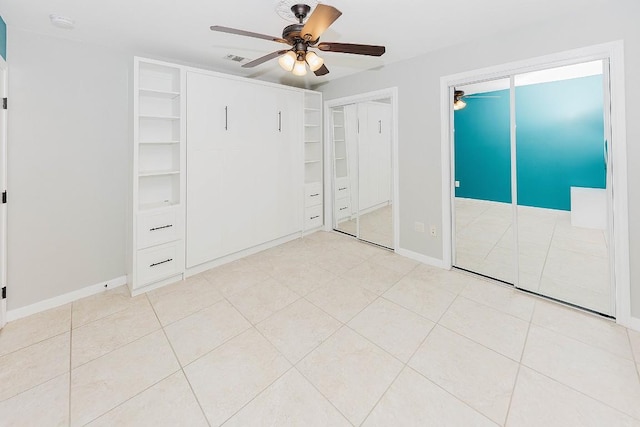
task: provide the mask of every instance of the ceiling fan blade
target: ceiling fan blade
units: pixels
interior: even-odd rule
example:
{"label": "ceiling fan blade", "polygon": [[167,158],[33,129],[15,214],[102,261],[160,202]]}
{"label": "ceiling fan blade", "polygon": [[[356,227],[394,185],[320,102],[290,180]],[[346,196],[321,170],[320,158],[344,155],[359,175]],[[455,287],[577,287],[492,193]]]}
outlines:
{"label": "ceiling fan blade", "polygon": [[329,72],[328,68],[323,64],[319,69],[314,72],[315,75],[318,76],[322,76],[328,74]]}
{"label": "ceiling fan blade", "polygon": [[347,53],[352,54],[366,55],[373,56],[380,56],[384,54],[386,50],[384,46],[367,45],[343,43],[323,42],[318,44],[317,48],[323,51]]}
{"label": "ceiling fan blade", "polygon": [[288,44],[290,43],[286,40],[281,38],[252,32],[221,26],[211,26],[210,28],[212,31],[223,32],[231,34],[239,35],[256,38],[268,40]]}
{"label": "ceiling fan blade", "polygon": [[279,51],[273,52],[242,65],[242,68],[251,68],[261,64],[265,62],[275,58],[289,51],[287,50],[281,50]]}
{"label": "ceiling fan blade", "polygon": [[334,7],[322,4],[318,4],[300,32],[300,36],[309,41],[314,41],[318,40],[321,34],[336,20],[341,16],[342,12],[335,8]]}

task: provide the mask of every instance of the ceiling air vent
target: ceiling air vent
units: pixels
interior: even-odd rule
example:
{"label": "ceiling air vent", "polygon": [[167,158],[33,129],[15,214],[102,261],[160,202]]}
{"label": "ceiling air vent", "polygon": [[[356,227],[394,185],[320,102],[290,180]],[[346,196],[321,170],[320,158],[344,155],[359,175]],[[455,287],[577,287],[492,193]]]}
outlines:
{"label": "ceiling air vent", "polygon": [[224,58],[228,60],[238,62],[242,62],[246,60],[246,58],[239,56],[231,54],[229,54],[224,57]]}

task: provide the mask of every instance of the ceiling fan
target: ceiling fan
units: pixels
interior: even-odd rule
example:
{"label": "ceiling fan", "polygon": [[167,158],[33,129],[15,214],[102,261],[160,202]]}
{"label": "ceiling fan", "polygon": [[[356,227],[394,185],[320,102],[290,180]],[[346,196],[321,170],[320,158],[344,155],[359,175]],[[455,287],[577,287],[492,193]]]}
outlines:
{"label": "ceiling fan", "polygon": [[464,102],[463,98],[467,99],[468,98],[500,98],[499,96],[489,95],[465,95],[464,91],[455,89],[454,92],[454,98],[453,107],[455,111],[460,110],[466,107],[466,102]]}
{"label": "ceiling fan", "polygon": [[261,57],[242,65],[243,68],[251,68],[270,60],[279,57],[279,63],[282,68],[296,75],[302,76],[306,74],[307,64],[316,76],[326,75],[329,71],[324,64],[324,60],[309,48],[315,48],[322,51],[374,56],[382,56],[385,52],[385,46],[380,46],[344,43],[326,42],[318,43],[321,35],[332,23],[340,17],[342,13],[336,8],[322,4],[318,4],[305,23],[305,19],[311,8],[305,4],[292,5],[291,10],[299,22],[285,27],[282,33],[282,37],[275,37],[222,26],[210,26],[211,31],[222,32],[269,40],[289,45],[291,48],[277,51]]}

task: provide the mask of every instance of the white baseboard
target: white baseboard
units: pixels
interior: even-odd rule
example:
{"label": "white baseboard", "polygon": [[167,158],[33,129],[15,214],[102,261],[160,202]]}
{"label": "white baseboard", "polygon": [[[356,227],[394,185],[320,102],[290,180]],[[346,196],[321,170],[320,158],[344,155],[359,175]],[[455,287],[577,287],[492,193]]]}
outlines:
{"label": "white baseboard", "polygon": [[396,254],[418,261],[422,263],[444,269],[450,269],[443,260],[437,259],[408,250],[400,248],[395,250]]}
{"label": "white baseboard", "polygon": [[186,268],[185,274],[185,278],[189,277],[219,266],[271,248],[299,238],[302,236],[302,232],[301,231],[261,244],[223,257],[197,265],[192,267]]}
{"label": "white baseboard", "polygon": [[630,316],[624,319],[618,318],[616,319],[618,324],[619,324],[630,329],[640,332],[640,318]]}
{"label": "white baseboard", "polygon": [[69,303],[85,297],[99,293],[107,289],[115,288],[126,284],[126,276],[122,276],[117,278],[92,285],[61,295],[23,307],[7,311],[7,321],[12,321]]}

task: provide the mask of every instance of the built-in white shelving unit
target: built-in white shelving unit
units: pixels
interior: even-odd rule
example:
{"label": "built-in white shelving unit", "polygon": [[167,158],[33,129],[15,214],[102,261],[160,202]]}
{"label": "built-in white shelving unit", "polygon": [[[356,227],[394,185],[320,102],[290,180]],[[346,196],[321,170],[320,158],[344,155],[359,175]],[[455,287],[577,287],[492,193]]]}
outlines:
{"label": "built-in white shelving unit", "polygon": [[320,92],[305,91],[304,96],[304,159],[305,207],[304,211],[305,215],[304,228],[305,232],[313,230],[322,226],[324,222],[323,213],[323,172],[322,159],[323,154],[322,143],[322,96]]}
{"label": "built-in white shelving unit", "polygon": [[334,169],[334,201],[335,219],[338,221],[349,218],[351,213],[349,162],[348,147],[347,147],[345,126],[345,113],[343,107],[331,109],[331,126],[333,146]]}
{"label": "built-in white shelving unit", "polygon": [[131,198],[131,218],[129,227],[130,243],[128,265],[128,284],[133,295],[183,278],[184,268],[184,196],[185,192],[184,93],[184,73],[180,66],[141,58],[134,58],[134,99],[133,172]]}

